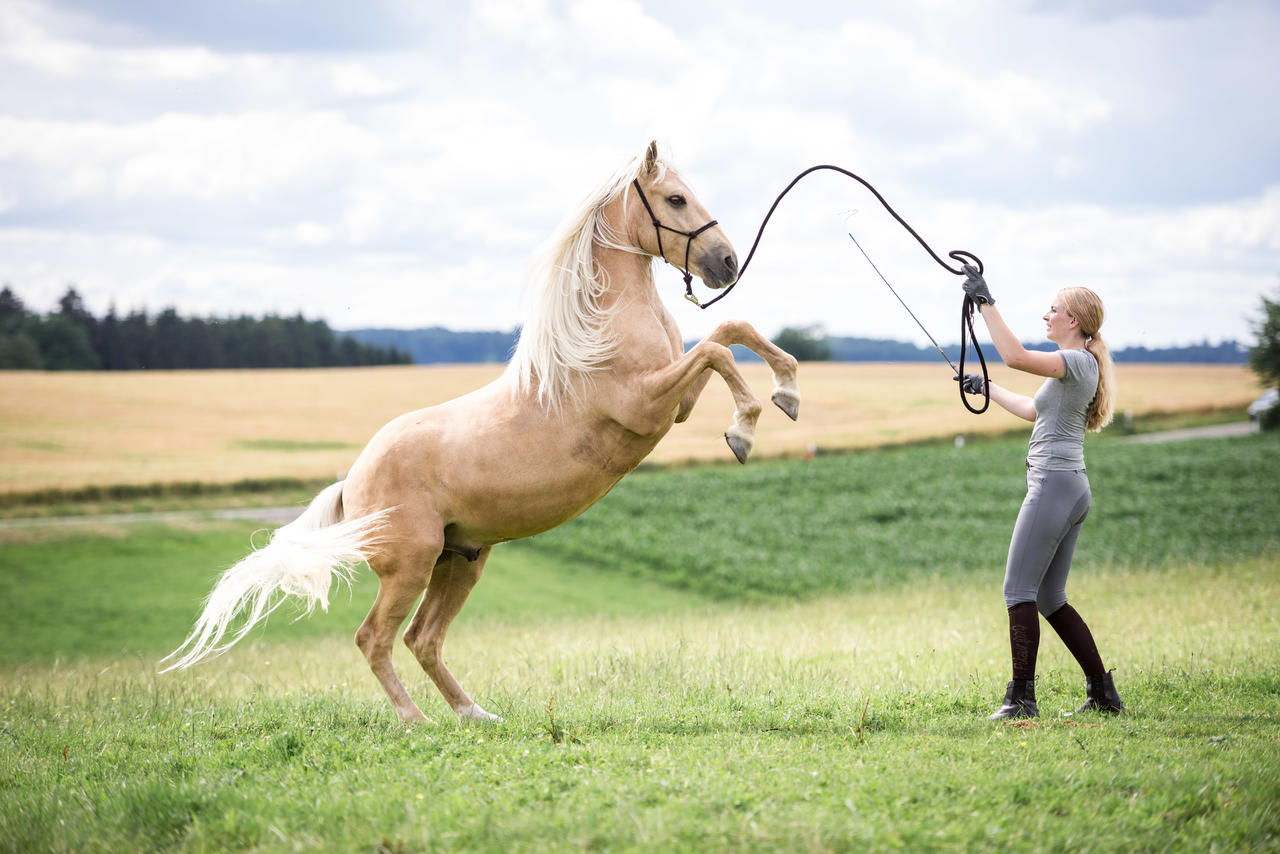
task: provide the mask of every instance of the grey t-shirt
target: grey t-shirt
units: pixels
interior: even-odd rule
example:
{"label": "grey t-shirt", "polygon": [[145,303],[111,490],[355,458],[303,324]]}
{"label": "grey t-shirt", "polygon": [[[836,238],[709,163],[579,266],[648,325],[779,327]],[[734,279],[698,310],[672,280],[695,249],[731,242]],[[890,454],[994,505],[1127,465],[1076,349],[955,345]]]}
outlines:
{"label": "grey t-shirt", "polygon": [[1087,421],[1087,410],[1097,391],[1099,372],[1096,360],[1087,350],[1058,350],[1064,362],[1065,374],[1062,378],[1048,377],[1034,396],[1037,414],[1029,444],[1027,461],[1030,466],[1050,470],[1078,470],[1085,469],[1083,443]]}

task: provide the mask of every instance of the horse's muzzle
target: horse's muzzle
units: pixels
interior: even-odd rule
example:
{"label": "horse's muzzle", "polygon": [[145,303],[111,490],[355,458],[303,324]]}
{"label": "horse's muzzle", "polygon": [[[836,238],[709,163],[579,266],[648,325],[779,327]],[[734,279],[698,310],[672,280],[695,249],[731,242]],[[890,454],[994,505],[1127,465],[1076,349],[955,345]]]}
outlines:
{"label": "horse's muzzle", "polygon": [[700,277],[708,288],[715,289],[722,289],[732,284],[736,281],[739,269],[736,254],[730,245],[725,243],[712,247],[699,255],[698,264],[700,271]]}

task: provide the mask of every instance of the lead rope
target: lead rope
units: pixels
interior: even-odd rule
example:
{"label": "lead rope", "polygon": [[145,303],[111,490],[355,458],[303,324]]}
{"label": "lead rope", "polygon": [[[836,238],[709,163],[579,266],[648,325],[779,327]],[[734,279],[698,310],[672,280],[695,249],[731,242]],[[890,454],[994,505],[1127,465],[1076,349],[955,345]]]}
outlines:
{"label": "lead rope", "polygon": [[[967,293],[963,301],[961,311],[961,349],[957,377],[960,387],[960,397],[966,409],[973,414],[983,414],[990,406],[990,384],[987,366],[974,329],[973,316],[979,304]],[[983,384],[982,389],[983,402],[980,408],[973,407],[969,402],[964,389],[964,372],[967,344],[965,334],[967,325],[968,341],[972,343],[975,352],[979,359]]]}
{"label": "lead rope", "polygon": [[[967,410],[974,414],[981,414],[988,409],[990,401],[990,384],[986,363],[975,332],[972,318],[976,307],[975,301],[966,293],[961,310],[961,349],[959,369],[950,360],[881,273],[881,278],[920,326],[956,373],[961,401]],[[853,172],[834,165],[820,164],[808,168],[797,175],[776,198],[763,219],[745,262],[740,267],[734,283],[706,303],[699,302],[692,292],[691,279],[686,272],[686,298],[704,310],[727,296],[741,279],[754,255],[766,226],[782,199],[801,179],[814,172],[822,170],[834,171],[857,181],[869,190],[897,222],[905,228],[940,266],[955,275],[964,275],[963,265],[971,261],[981,275],[985,266],[975,254],[961,250],[951,250],[947,256],[960,263],[962,269],[955,269],[941,259],[920,235],[893,209],[879,192],[867,181]],[[981,364],[983,384],[983,404],[979,409],[970,404],[964,390],[963,375],[968,342],[972,344]],[[969,337],[965,339],[966,329]]]}

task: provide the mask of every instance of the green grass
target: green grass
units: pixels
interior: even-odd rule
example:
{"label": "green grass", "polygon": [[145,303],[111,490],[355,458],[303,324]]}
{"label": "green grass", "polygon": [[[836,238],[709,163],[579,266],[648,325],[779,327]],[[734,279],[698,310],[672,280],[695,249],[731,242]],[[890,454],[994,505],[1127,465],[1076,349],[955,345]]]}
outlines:
{"label": "green grass", "polygon": [[1039,683],[1043,719],[1027,726],[996,726],[982,719],[998,698],[1005,656],[1001,614],[987,589],[951,581],[925,589],[840,596],[781,606],[729,605],[665,616],[562,619],[531,627],[481,621],[459,624],[447,652],[478,700],[507,717],[500,726],[456,727],[420,673],[400,654],[398,665],[427,712],[446,725],[406,729],[396,723],[355,650],[343,639],[247,644],[193,673],[159,677],[140,660],[17,667],[1,682],[0,846],[7,850],[328,850],[955,850],[1273,850],[1280,845],[1280,752],[1275,750],[1280,701],[1276,562],[1256,560],[1210,571],[1201,566],[1091,574],[1082,597],[1132,712],[1119,719],[1062,716],[1080,700],[1080,678],[1058,643],[1046,638]]}
{"label": "green grass", "polygon": [[325,613],[297,622],[275,618],[221,658],[182,674],[157,675],[154,660],[182,639],[217,571],[242,555],[254,526],[237,523],[12,532],[0,552],[0,851],[707,851],[1018,850],[1191,851],[1280,850],[1280,553],[1275,536],[1277,436],[1164,446],[1090,444],[1095,506],[1080,543],[1071,588],[1131,711],[1118,719],[1067,715],[1082,699],[1080,672],[1046,626],[1037,685],[1043,717],[1026,725],[993,725],[983,719],[998,701],[1009,664],[1000,587],[1004,550],[1022,492],[1018,442],[972,443],[782,463],[636,474],[586,516],[552,535],[498,548],[444,650],[453,670],[479,702],[508,719],[500,726],[459,726],[404,648],[395,663],[421,708],[441,726],[400,726],[350,639],[374,591],[367,573]]}
{"label": "green grass", "polygon": [[[120,655],[160,656],[170,651],[184,639],[220,572],[242,558],[253,542],[264,543],[267,531],[251,522],[205,522],[170,526],[143,523],[108,532],[98,528],[41,529],[23,539],[12,535],[0,553],[0,610],[7,630],[0,634],[0,666],[35,661],[111,658]],[[512,544],[500,547],[491,564],[500,567],[498,580],[479,585],[466,607],[466,620],[524,623],[589,615],[667,613],[704,603],[704,597],[648,581],[605,575]],[[357,574],[352,587],[334,586],[328,609],[301,620],[286,606],[250,636],[256,639],[293,642],[323,637],[352,638],[377,592],[377,580],[368,570]]]}

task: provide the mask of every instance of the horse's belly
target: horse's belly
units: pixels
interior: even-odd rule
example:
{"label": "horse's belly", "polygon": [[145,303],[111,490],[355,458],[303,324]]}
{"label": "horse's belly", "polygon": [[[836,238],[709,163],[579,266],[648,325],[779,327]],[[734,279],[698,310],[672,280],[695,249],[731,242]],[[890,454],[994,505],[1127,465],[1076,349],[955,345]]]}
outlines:
{"label": "horse's belly", "polygon": [[553,528],[578,516],[606,495],[621,477],[617,476],[606,479],[554,477],[529,481],[490,481],[487,487],[479,483],[460,490],[446,530],[447,539],[457,539],[484,545],[529,537]]}

